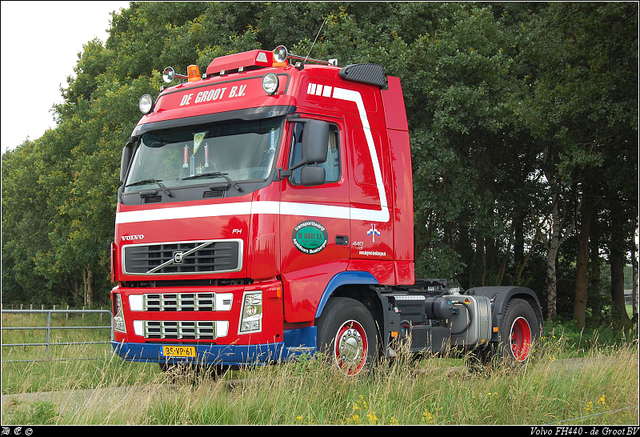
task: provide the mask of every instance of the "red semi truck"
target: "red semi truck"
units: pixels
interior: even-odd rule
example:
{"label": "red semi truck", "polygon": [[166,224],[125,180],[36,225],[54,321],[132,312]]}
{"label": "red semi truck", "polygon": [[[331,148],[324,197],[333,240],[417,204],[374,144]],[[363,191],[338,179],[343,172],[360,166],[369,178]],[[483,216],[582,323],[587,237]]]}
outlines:
{"label": "red semi truck", "polygon": [[211,366],[215,368],[274,363],[325,350],[346,374],[357,374],[381,357],[393,357],[395,344],[405,340],[413,353],[437,352],[449,347],[499,353],[515,362],[529,359],[532,341],[542,333],[543,319],[536,293],[524,287],[481,287],[459,292],[448,289],[446,281],[414,279],[412,170],[408,127],[400,79],[386,76],[380,64],[353,64],[340,68],[335,61],[304,60],[280,46],[273,51],[256,50],[215,58],[201,76],[197,66],[189,66],[187,76],[178,75],[168,66],[163,73],[166,83],[181,79],[179,84],[162,89],[155,101],[149,94],[139,100],[143,114],[123,150],[112,256],[114,350],[126,360],[160,363],[161,367],[185,364]]}

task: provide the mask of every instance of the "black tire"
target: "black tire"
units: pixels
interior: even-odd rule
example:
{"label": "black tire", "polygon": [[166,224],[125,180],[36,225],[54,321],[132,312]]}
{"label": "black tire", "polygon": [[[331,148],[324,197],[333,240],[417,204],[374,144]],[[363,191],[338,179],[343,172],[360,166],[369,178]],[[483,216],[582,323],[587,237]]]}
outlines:
{"label": "black tire", "polygon": [[371,370],[379,355],[379,345],[376,324],[371,314],[363,304],[351,298],[335,297],[328,301],[321,315],[317,320],[318,350],[328,356],[332,364],[334,364],[347,375],[351,376],[359,374],[364,370]]}
{"label": "black tire", "polygon": [[508,362],[515,363],[523,363],[530,359],[533,351],[533,343],[540,337],[541,331],[540,323],[533,308],[529,302],[523,299],[517,298],[513,298],[507,305],[503,325],[500,330],[500,341],[499,350],[500,356]]}

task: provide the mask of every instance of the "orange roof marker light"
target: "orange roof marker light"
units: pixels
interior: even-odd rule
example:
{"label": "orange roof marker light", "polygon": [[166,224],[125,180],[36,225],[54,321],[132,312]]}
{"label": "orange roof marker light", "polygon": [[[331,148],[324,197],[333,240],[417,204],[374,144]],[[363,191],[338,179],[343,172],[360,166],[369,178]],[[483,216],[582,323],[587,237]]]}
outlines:
{"label": "orange roof marker light", "polygon": [[199,67],[196,65],[189,65],[187,68],[188,82],[194,82],[199,81],[201,80],[200,75]]}

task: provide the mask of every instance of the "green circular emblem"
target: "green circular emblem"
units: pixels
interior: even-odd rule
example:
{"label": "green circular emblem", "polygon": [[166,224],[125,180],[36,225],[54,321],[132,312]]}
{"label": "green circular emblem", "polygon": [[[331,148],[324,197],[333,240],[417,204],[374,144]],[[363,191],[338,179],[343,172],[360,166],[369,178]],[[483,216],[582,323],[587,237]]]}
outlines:
{"label": "green circular emblem", "polygon": [[320,252],[326,247],[328,240],[328,235],[325,227],[319,223],[314,221],[304,221],[295,227],[292,233],[292,240],[295,247],[302,252],[306,254],[315,254]]}

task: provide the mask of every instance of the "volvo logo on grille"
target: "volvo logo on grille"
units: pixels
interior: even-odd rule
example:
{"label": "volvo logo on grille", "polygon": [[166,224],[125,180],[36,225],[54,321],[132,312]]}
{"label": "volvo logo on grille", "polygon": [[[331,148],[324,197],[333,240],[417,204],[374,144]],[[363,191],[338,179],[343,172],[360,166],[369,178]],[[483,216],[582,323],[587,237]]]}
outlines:
{"label": "volvo logo on grille", "polygon": [[178,252],[173,252],[173,262],[176,264],[182,264],[183,259],[184,257],[184,253],[181,251],[176,251]]}

